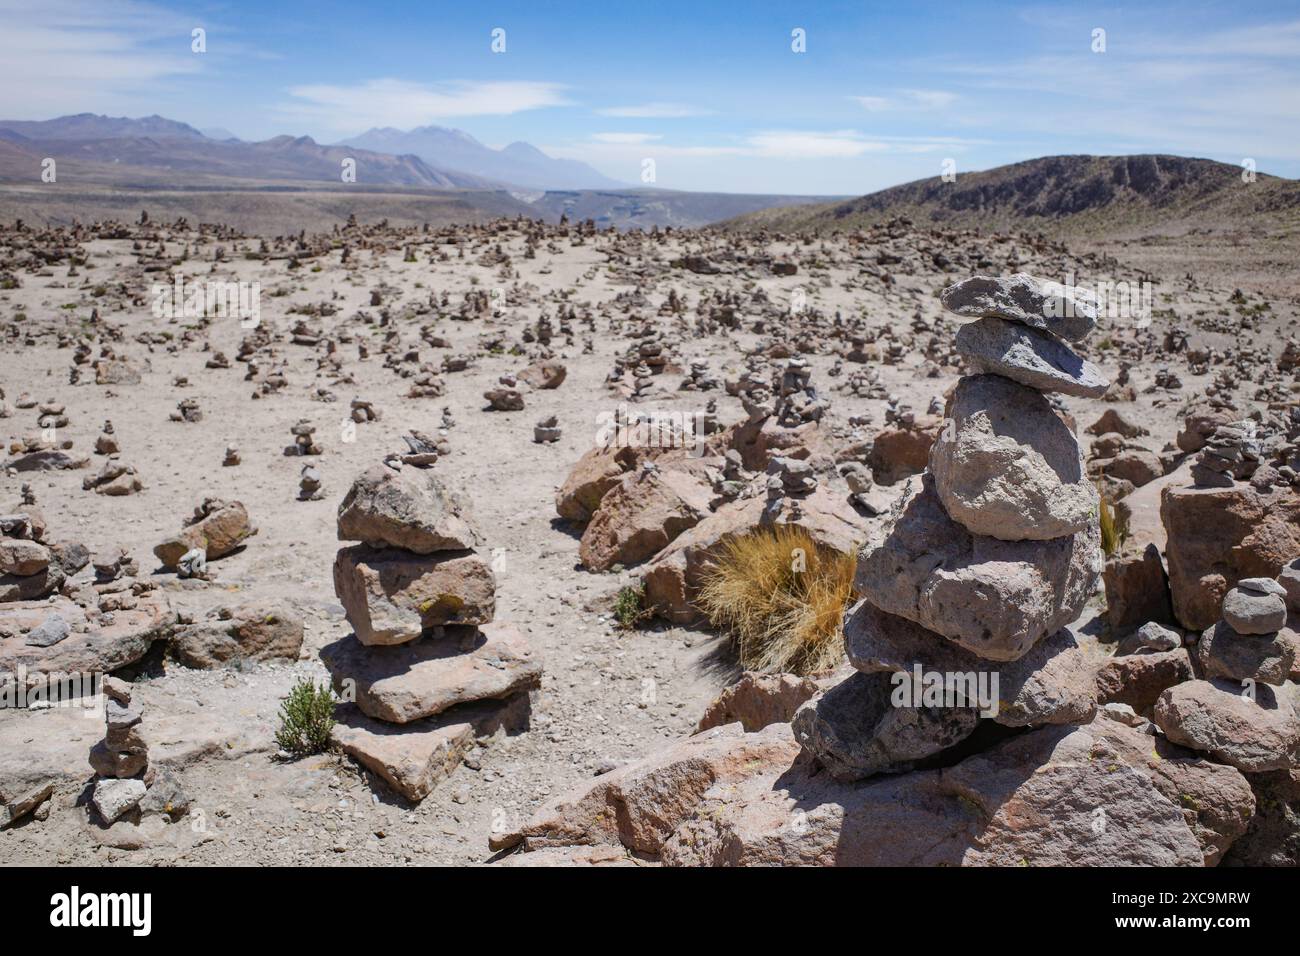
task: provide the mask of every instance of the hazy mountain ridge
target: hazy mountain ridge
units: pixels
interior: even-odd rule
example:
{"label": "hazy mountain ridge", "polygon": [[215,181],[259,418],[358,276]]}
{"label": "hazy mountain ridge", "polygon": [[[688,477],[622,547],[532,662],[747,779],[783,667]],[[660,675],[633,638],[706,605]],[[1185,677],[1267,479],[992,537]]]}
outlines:
{"label": "hazy mountain ridge", "polygon": [[358,183],[449,189],[500,189],[503,184],[484,177],[436,169],[413,155],[392,155],[349,147],[320,145],[309,137],[278,136],[261,142],[221,141],[201,136],[148,136],[126,135],[83,139],[61,136],[38,139],[0,123],[0,138],[16,147],[0,154],[0,180],[19,183],[39,180],[41,158],[52,157],[58,162],[73,162],[84,177],[103,184],[120,183],[140,187],[173,188],[206,184],[209,177],[246,181],[341,182],[343,159],[355,159]]}
{"label": "hazy mountain ridge", "polygon": [[415,155],[438,168],[465,172],[532,189],[586,189],[627,188],[624,184],[603,175],[585,163],[575,160],[553,158],[528,143],[514,142],[499,150],[487,146],[463,131],[439,126],[426,126],[404,131],[389,127],[371,129],[342,143],[377,151]]}

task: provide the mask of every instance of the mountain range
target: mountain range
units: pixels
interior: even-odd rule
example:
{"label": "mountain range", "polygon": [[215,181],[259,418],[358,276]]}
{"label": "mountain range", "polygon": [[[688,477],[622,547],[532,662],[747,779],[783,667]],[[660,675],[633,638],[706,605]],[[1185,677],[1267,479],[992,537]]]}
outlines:
{"label": "mountain range", "polygon": [[586,164],[576,160],[552,158],[530,144],[516,141],[499,150],[486,146],[464,131],[436,126],[424,126],[405,132],[389,127],[372,129],[343,143],[378,152],[415,155],[438,168],[476,175],[531,189],[554,190],[626,188],[624,184],[605,176]]}
{"label": "mountain range", "polygon": [[[321,144],[306,136],[278,136],[259,142],[246,142],[223,130],[201,131],[185,123],[160,117],[117,118],[85,113],[41,121],[0,120],[0,138],[30,155],[0,157],[0,179],[31,179],[31,155],[90,164],[79,169],[105,179],[132,177],[130,169],[154,171],[164,186],[184,187],[196,177],[228,177],[243,180],[340,181],[341,164],[346,157],[357,160],[357,183],[452,189],[513,189],[539,191],[554,189],[619,188],[623,185],[578,161],[553,158],[527,143],[515,142],[500,150],[489,148],[461,130],[430,126],[404,132],[390,128],[374,129],[341,144]],[[116,169],[95,170],[96,164]]]}

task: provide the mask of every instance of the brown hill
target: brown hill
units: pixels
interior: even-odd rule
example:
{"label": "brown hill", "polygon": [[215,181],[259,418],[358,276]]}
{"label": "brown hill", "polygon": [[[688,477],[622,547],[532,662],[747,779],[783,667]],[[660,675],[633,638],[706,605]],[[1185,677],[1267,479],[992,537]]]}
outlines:
{"label": "brown hill", "polygon": [[1209,160],[1159,155],[1100,157],[1078,155],[1048,157],[960,175],[951,183],[934,176],[842,202],[763,210],[723,224],[724,228],[822,232],[857,228],[903,214],[920,224],[1001,229],[1038,229],[1087,233],[1097,229],[1141,229],[1159,225],[1190,228],[1208,224],[1231,226],[1261,215],[1294,219],[1300,212],[1300,182],[1259,174],[1253,182],[1243,182],[1241,167]]}

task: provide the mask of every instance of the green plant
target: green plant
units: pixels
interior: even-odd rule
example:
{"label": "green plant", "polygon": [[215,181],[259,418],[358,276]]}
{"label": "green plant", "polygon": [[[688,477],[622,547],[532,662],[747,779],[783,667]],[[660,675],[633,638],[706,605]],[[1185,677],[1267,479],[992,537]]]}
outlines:
{"label": "green plant", "polygon": [[280,707],[280,726],[275,735],[276,742],[282,750],[296,757],[302,757],[322,752],[327,748],[329,736],[335,722],[333,715],[335,701],[333,693],[328,684],[323,683],[318,687],[309,679],[304,678],[295,684]]}
{"label": "green plant", "polygon": [[613,610],[615,618],[623,629],[630,629],[649,616],[649,611],[644,606],[644,585],[629,585],[621,589],[616,596]]}
{"label": "green plant", "polygon": [[715,626],[728,630],[736,643],[742,667],[752,670],[806,674],[834,667],[843,656],[842,615],[851,597],[855,556],[820,546],[802,529],[785,524],[728,540],[711,569],[707,570],[697,603]]}

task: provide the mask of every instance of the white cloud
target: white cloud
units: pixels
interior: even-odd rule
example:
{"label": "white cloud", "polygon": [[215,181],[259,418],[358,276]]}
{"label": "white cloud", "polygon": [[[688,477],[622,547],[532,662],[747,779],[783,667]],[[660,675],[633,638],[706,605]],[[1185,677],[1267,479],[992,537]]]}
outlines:
{"label": "white cloud", "polygon": [[856,157],[868,152],[882,151],[888,148],[885,143],[866,140],[853,130],[840,130],[830,132],[766,131],[748,137],[747,141],[754,154],[771,158],[794,159],[819,159]]}
{"label": "white cloud", "polygon": [[639,133],[629,132],[625,133],[617,132],[593,133],[590,138],[596,142],[608,144],[615,144],[638,145],[662,139],[659,134]]}
{"label": "white cloud", "polygon": [[945,108],[952,104],[958,97],[950,91],[918,89],[895,90],[894,95],[888,97],[882,96],[851,96],[850,98],[870,112],[933,110]]}
{"label": "white cloud", "polygon": [[204,22],[150,4],[123,0],[49,0],[38,5],[20,0],[0,0],[0,58],[7,76],[22,79],[0,85],[0,112],[7,118],[42,119],[58,112],[104,111],[111,112],[147,111],[159,81],[201,71],[205,57],[190,52],[190,30]]}
{"label": "white cloud", "polygon": [[294,100],[276,108],[286,121],[332,132],[350,132],[375,126],[389,126],[406,129],[449,118],[476,116],[503,115],[567,104],[561,84],[528,81],[453,82],[433,86],[383,77],[355,85],[311,84],[292,87],[288,91]]}
{"label": "white cloud", "polygon": [[676,103],[654,102],[644,104],[603,108],[595,111],[599,115],[610,117],[635,118],[679,118],[710,115],[710,111],[699,109],[688,105]]}

